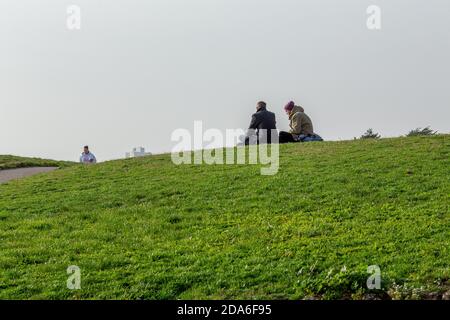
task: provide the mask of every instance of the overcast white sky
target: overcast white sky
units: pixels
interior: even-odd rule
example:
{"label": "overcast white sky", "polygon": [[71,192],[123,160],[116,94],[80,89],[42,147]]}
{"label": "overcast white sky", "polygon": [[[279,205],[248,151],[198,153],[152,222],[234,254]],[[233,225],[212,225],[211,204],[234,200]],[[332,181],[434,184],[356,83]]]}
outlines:
{"label": "overcast white sky", "polygon": [[[0,8],[0,153],[60,159],[77,160],[83,144],[88,144],[100,160],[119,158],[133,147],[143,146],[152,152],[169,152],[176,143],[170,141],[171,133],[178,128],[192,129],[194,120],[203,120],[205,128],[247,128],[257,100],[266,100],[277,116],[279,129],[287,129],[288,122],[281,107],[291,99],[303,106],[314,121],[316,131],[328,140],[351,139],[371,127],[385,136],[398,136],[416,127],[430,126],[442,132],[450,132],[450,35],[450,0],[147,0],[1,0]],[[366,8],[374,3],[382,9],[382,30],[368,31]],[[71,31],[66,28],[67,8],[72,3],[81,7],[81,31]]]}

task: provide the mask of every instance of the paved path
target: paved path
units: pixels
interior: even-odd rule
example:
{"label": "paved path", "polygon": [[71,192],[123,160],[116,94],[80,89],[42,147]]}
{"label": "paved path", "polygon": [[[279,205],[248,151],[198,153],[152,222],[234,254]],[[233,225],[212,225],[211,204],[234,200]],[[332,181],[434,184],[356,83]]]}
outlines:
{"label": "paved path", "polygon": [[14,169],[0,170],[0,183],[4,183],[9,181],[26,177],[34,175],[41,173],[53,171],[53,170],[58,169],[55,167],[33,167],[29,168],[22,168]]}

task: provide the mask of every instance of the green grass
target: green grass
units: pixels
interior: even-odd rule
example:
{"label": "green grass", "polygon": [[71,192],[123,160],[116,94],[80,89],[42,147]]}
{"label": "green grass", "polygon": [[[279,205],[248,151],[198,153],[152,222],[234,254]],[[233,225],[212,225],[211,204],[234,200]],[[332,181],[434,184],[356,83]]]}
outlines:
{"label": "green grass", "polygon": [[[77,166],[22,180],[0,185],[0,298],[7,299],[241,299],[362,298],[369,292],[366,286],[368,265],[379,265],[382,273],[382,290],[374,292],[380,296],[396,298],[429,298],[431,293],[441,294],[449,289],[450,189],[449,163],[450,135],[441,135],[434,137],[397,138],[374,141],[355,141],[281,145],[280,171],[276,176],[261,176],[259,165],[173,165],[169,155],[108,162],[93,166]],[[81,290],[71,291],[66,288],[66,268],[74,264],[81,268]]]}
{"label": "green grass", "polygon": [[0,155],[0,170],[9,169],[23,168],[30,167],[57,167],[62,168],[74,165],[74,163],[65,161],[59,161],[36,158],[21,157],[9,155]]}

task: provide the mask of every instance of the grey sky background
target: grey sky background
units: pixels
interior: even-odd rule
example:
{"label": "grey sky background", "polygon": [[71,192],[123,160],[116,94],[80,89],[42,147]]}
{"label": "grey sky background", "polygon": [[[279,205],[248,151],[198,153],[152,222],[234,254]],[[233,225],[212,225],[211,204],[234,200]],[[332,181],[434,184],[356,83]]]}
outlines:
{"label": "grey sky background", "polygon": [[[146,1],[127,0],[0,0],[0,153],[60,159],[77,160],[83,145],[88,144],[100,160],[120,158],[133,147],[142,146],[154,153],[169,152],[176,143],[170,141],[171,133],[178,128],[192,129],[194,120],[203,120],[205,128],[247,128],[257,100],[265,100],[277,115],[279,129],[287,129],[288,122],[282,108],[291,98],[303,106],[314,121],[316,131],[328,140],[351,139],[371,127],[385,136],[398,136],[416,127],[430,126],[441,132],[450,132],[450,62],[450,2],[446,0],[153,0]],[[69,31],[66,26],[66,7],[72,4],[81,7],[81,31]],[[374,3],[382,9],[382,30],[368,31],[366,8]]]}

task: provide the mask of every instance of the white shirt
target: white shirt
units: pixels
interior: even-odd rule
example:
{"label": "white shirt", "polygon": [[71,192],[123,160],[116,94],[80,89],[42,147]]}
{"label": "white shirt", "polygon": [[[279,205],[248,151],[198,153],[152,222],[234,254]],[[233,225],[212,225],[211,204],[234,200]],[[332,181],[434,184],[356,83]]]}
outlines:
{"label": "white shirt", "polygon": [[96,158],[94,154],[90,152],[86,153],[83,152],[80,157],[80,163],[87,163],[87,164],[91,163],[95,163],[97,162]]}

